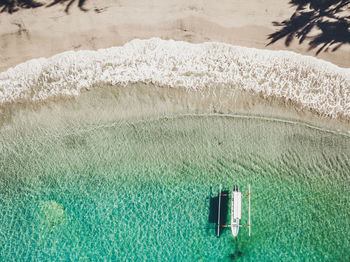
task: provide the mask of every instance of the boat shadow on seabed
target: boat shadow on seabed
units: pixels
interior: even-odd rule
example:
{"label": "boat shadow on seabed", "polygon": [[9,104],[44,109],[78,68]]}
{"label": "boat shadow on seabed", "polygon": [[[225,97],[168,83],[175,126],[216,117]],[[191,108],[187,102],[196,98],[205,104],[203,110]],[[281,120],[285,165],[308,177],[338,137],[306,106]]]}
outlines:
{"label": "boat shadow on seabed", "polygon": [[[219,230],[219,237],[225,230],[230,229],[225,227],[218,227],[218,214],[219,198],[217,194],[213,196],[212,191],[212,187],[210,187],[210,193],[208,198],[209,200],[209,210],[208,223],[211,224],[215,224],[215,234],[218,234],[217,230]],[[220,224],[224,226],[227,222],[228,211],[229,201],[229,196],[222,196],[221,198],[220,219]],[[243,256],[243,252],[241,251],[239,247],[238,238],[237,238],[232,239],[232,240],[234,248],[233,250],[234,252],[228,255],[228,259],[230,260],[234,260],[239,258]],[[222,193],[223,195],[231,193],[227,190],[223,190]],[[214,227],[210,227],[210,229],[214,229]]]}
{"label": "boat shadow on seabed", "polygon": [[[218,195],[212,196],[212,188],[210,189],[209,206],[209,216],[208,220],[209,224],[211,224],[215,223],[216,225],[215,229],[219,228],[218,227],[218,215],[219,197]],[[229,198],[228,196],[222,196],[221,198],[220,219],[220,223],[221,225],[225,225],[227,221],[228,208]],[[228,228],[221,228],[220,226],[218,235],[220,236],[220,235],[223,231],[227,229]],[[221,192],[223,193],[221,194],[229,194],[229,190],[225,190]]]}

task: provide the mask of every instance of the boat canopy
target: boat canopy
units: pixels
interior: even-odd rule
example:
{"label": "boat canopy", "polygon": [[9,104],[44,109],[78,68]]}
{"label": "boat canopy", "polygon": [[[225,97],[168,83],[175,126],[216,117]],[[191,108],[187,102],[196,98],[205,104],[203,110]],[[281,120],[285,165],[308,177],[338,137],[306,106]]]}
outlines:
{"label": "boat canopy", "polygon": [[241,192],[233,192],[233,203],[234,201],[233,210],[233,217],[236,219],[241,219],[241,202],[242,196]]}

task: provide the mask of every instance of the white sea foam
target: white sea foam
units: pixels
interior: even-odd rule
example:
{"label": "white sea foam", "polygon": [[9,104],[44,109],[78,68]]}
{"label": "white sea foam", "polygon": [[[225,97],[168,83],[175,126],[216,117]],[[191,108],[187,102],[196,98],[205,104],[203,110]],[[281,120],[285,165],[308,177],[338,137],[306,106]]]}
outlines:
{"label": "white sea foam", "polygon": [[204,87],[227,88],[235,88],[243,90],[250,90],[261,94],[265,97],[273,96],[298,103],[323,115],[327,115],[335,118],[341,116],[350,117],[350,69],[344,69],[325,61],[291,52],[262,50],[235,46],[216,42],[198,44],[153,38],[148,40],[134,40],[121,47],[116,47],[94,51],[68,51],[49,58],[34,59],[0,73],[0,104],[22,100],[38,101],[60,95],[77,96],[81,90],[102,83],[116,85],[125,85],[138,82],[152,83],[159,86],[182,87],[199,90]]}

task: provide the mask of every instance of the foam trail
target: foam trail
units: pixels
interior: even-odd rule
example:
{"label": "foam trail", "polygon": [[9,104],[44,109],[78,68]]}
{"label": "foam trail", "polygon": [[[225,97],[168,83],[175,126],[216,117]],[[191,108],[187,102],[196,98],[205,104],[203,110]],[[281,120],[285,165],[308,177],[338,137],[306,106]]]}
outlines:
{"label": "foam trail", "polygon": [[341,117],[350,118],[350,69],[344,69],[325,61],[286,51],[280,51],[260,50],[213,42],[209,43],[193,44],[185,42],[153,38],[148,40],[134,40],[121,47],[116,47],[94,51],[69,51],[47,58],[34,59],[0,73],[0,103],[6,103],[20,101],[34,101],[43,100],[61,95],[70,96],[78,96],[82,89],[98,84],[126,85],[130,83],[143,82],[161,86],[182,87],[199,90],[204,87],[223,88],[234,88],[253,91],[267,97],[272,96],[295,102],[322,115],[326,115],[334,118]]}

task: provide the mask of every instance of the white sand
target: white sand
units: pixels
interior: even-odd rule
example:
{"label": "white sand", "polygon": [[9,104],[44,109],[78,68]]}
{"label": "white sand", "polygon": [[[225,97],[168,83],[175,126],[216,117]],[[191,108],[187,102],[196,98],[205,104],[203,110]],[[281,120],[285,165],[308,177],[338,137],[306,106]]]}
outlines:
{"label": "white sand", "polygon": [[[251,0],[247,1],[233,0],[210,1],[180,0],[175,1],[167,0],[95,0],[91,0],[86,3],[87,12],[80,11],[75,2],[71,7],[69,16],[64,13],[65,5],[59,5],[48,8],[42,7],[31,10],[23,10],[11,15],[3,13],[0,16],[0,72],[27,60],[39,57],[48,57],[67,50],[93,50],[121,45],[135,38],[147,39],[151,37],[157,37],[198,43],[208,41],[223,42],[238,45],[263,49],[285,49],[308,55],[314,55],[316,50],[307,52],[308,45],[298,45],[296,41],[287,49],[282,41],[267,47],[267,35],[275,31],[272,21],[281,21],[289,17],[293,11],[289,6],[287,0]],[[336,64],[342,67],[350,67],[350,48],[345,46],[334,53],[322,53],[318,57]],[[100,13],[93,11],[98,8]]]}

